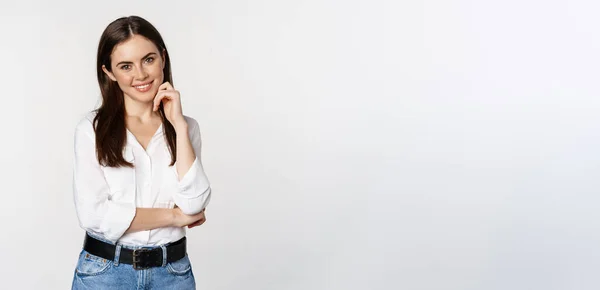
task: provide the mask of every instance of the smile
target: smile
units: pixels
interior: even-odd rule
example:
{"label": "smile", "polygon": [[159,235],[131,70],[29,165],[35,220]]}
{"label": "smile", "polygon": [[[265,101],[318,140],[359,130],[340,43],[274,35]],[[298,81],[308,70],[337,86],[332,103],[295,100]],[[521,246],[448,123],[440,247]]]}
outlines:
{"label": "smile", "polygon": [[152,82],[146,84],[135,86],[134,87],[135,89],[140,92],[147,92],[152,86]]}

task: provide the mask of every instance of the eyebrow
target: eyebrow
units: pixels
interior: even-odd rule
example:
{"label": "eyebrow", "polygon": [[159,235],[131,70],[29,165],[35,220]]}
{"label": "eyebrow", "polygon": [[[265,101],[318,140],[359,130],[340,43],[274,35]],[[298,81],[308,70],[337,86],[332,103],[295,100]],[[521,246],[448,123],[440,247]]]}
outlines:
{"label": "eyebrow", "polygon": [[[124,64],[133,64],[133,62],[129,61],[123,61],[116,64],[116,66],[118,66]],[[141,58],[142,60],[147,58],[152,55],[156,55],[156,53],[155,52],[151,52],[145,55],[145,56]]]}

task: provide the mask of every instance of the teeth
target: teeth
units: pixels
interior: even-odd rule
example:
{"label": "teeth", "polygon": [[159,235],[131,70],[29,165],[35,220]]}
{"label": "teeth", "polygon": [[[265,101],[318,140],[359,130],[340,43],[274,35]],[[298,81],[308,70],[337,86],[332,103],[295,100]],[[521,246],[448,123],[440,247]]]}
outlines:
{"label": "teeth", "polygon": [[146,84],[146,85],[139,86],[135,86],[135,88],[141,89],[145,89],[145,88],[149,87],[150,84]]}

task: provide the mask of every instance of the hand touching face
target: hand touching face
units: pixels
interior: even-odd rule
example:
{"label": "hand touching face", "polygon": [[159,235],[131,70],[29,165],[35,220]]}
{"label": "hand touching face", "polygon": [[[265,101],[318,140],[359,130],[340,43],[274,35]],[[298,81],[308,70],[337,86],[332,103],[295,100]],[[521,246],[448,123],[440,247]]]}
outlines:
{"label": "hand touching face", "polygon": [[185,122],[182,112],[182,109],[179,91],[175,90],[169,82],[166,82],[160,86],[158,91],[154,99],[153,110],[157,111],[161,102],[162,102],[164,109],[165,115],[168,121],[175,127],[180,123]]}

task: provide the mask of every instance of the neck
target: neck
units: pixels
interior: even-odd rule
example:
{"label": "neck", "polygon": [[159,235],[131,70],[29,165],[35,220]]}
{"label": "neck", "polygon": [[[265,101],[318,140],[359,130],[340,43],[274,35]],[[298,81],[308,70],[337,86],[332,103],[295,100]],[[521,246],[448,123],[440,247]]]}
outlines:
{"label": "neck", "polygon": [[160,116],[159,112],[153,112],[153,102],[140,102],[133,99],[127,96],[124,96],[125,114],[127,119],[134,119],[143,123],[149,122],[157,117],[161,117]]}

